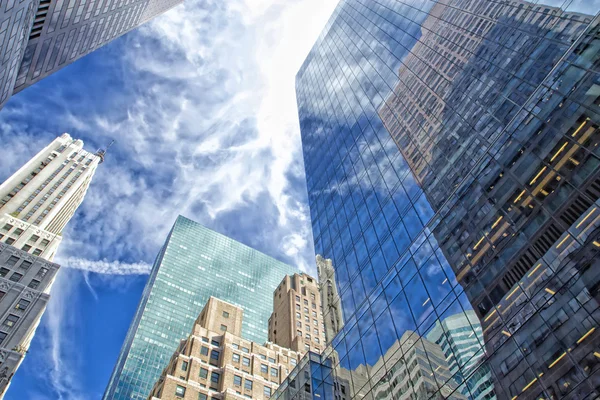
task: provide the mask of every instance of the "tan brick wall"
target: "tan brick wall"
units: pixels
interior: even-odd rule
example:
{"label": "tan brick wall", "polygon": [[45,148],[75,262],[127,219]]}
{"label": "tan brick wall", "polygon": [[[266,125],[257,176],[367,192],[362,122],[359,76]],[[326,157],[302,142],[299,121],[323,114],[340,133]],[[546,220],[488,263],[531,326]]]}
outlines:
{"label": "tan brick wall", "polygon": [[[271,388],[272,394],[296,364],[291,361],[299,362],[301,354],[271,343],[261,345],[244,339],[230,332],[217,331],[205,328],[201,324],[220,327],[223,310],[229,312],[229,317],[241,326],[241,309],[217,299],[211,298],[204,309],[187,340],[182,342],[150,394],[149,399],[198,399],[199,393],[203,393],[214,399],[244,399],[243,395],[248,395],[255,399],[268,399],[265,395],[265,386]],[[177,385],[185,388],[185,397],[176,397]],[[211,375],[215,371],[220,377],[218,384],[211,383]],[[214,360],[210,354],[215,351],[219,352],[219,360]],[[247,389],[245,384],[247,380],[252,382],[252,389]],[[235,376],[239,376],[241,380],[240,385],[235,385]],[[203,368],[206,372],[204,378],[200,375]],[[248,360],[246,367],[243,362],[244,358]]]}
{"label": "tan brick wall", "polygon": [[[303,273],[285,277],[274,293],[274,311],[269,320],[268,333],[269,340],[281,346],[287,347],[303,354],[307,351],[307,344],[313,352],[321,352],[325,347],[325,337],[321,304],[321,298],[317,280]],[[303,334],[298,337],[298,330]]]}

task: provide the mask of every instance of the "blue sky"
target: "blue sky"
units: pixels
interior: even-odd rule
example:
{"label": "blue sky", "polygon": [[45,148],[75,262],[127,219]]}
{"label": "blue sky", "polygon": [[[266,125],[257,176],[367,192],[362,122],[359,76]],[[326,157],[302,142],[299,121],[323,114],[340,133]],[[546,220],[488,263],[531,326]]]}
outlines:
{"label": "blue sky", "polygon": [[93,151],[116,139],[104,164],[99,168],[84,203],[68,227],[56,261],[64,265],[52,291],[51,301],[27,356],[5,399],[98,399],[102,395],[143,288],[149,268],[177,215],[181,214],[277,258],[313,273],[315,268],[294,90],[295,74],[335,6],[337,0],[186,0],[185,4],[16,95],[0,113],[0,138],[6,150],[0,160],[0,179],[4,179],[63,131],[83,140],[87,149]]}

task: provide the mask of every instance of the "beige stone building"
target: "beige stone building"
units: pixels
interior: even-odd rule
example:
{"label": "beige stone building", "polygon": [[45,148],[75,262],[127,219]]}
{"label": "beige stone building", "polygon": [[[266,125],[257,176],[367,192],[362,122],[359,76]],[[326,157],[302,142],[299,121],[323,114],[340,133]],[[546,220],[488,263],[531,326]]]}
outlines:
{"label": "beige stone building", "polygon": [[304,354],[310,350],[320,354],[325,347],[326,342],[321,303],[321,297],[318,282],[307,274],[302,273],[285,277],[274,293],[274,311],[269,320],[268,333],[269,341]]}
{"label": "beige stone building", "polygon": [[243,309],[213,297],[211,297],[200,314],[189,337],[183,340],[149,395],[148,400],[172,400],[176,399],[199,400],[218,399],[223,400],[248,398],[257,399],[267,399],[271,397],[280,384],[297,364],[301,357],[300,353],[269,342],[262,345],[241,338]]}

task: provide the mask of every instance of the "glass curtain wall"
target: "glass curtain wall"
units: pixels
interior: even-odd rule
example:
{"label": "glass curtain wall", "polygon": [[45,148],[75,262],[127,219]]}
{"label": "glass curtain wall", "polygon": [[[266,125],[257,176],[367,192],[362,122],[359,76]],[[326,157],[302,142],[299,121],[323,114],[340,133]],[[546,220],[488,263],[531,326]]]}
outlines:
{"label": "glass curtain wall", "polygon": [[593,2],[458,0],[342,0],[297,75],[297,96],[313,231],[317,253],[333,261],[344,325],[323,355],[333,361],[333,379],[322,378],[323,386],[347,381],[348,394],[334,390],[336,398],[377,399],[426,399],[430,398],[481,399],[595,398],[600,390],[599,271],[600,226],[600,135],[600,77],[598,11]]}

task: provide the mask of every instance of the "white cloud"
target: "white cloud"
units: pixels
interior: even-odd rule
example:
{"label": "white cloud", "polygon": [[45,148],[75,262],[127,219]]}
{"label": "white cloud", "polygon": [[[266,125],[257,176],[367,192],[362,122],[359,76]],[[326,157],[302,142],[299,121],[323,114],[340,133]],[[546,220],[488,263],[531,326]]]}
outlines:
{"label": "white cloud", "polygon": [[152,266],[146,263],[124,263],[117,261],[107,261],[106,259],[97,261],[93,261],[80,258],[71,257],[64,260],[58,260],[62,267],[76,269],[99,274],[114,275],[144,275],[149,273]]}

